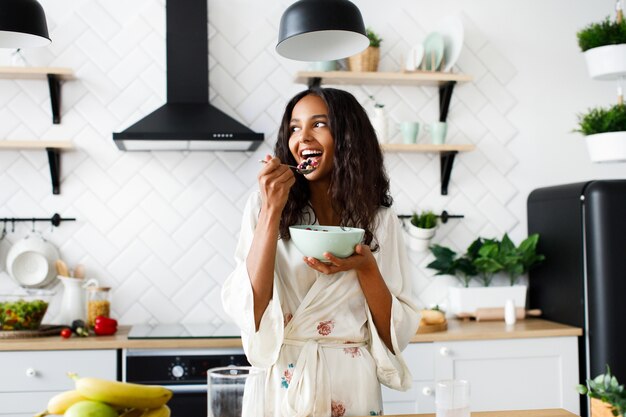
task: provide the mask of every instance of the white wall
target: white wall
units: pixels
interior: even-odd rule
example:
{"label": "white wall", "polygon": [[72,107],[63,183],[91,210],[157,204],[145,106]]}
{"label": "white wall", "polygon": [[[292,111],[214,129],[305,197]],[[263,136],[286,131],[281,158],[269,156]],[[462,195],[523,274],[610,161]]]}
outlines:
{"label": "white wall", "polygon": [[[51,125],[47,85],[42,81],[0,80],[0,139],[71,139],[76,149],[63,154],[61,195],[52,196],[45,152],[0,151],[0,217],[47,217],[56,212],[79,220],[52,230],[39,224],[36,228],[60,248],[63,257],[71,266],[84,262],[89,275],[114,288],[114,313],[123,323],[223,321],[218,289],[230,270],[243,201],[256,186],[257,159],[271,150],[281,112],[288,98],[305,87],[292,82],[295,71],[307,68],[306,64],[288,61],[274,53],[278,21],[289,1],[257,0],[209,0],[209,15],[211,100],[214,104],[266,136],[266,144],[254,153],[121,153],[112,145],[111,132],[123,129],[163,103],[165,95],[164,6],[163,0],[105,1],[40,0],[47,13],[53,45],[24,53],[30,64],[74,67],[78,79],[63,85],[61,125]],[[592,106],[613,104],[615,84],[590,80],[576,42],[575,31],[612,13],[613,0],[492,1],[356,0],[366,22],[383,36],[381,70],[398,71],[402,54],[425,37],[445,14],[459,15],[465,24],[465,43],[456,70],[475,76],[473,82],[456,87],[450,112],[450,143],[476,143],[477,150],[457,157],[448,196],[439,195],[439,161],[435,155],[389,154],[386,161],[399,214],[429,208],[467,216],[442,226],[434,241],[463,250],[476,236],[499,236],[508,231],[516,242],[526,236],[526,197],[536,187],[601,178],[625,178],[626,164],[596,165],[589,162],[582,138],[573,132],[577,114]],[[348,86],[370,112],[373,106],[366,96],[372,94],[385,104],[392,122],[414,117],[425,124],[437,117],[438,99],[435,89],[415,87]],[[426,254],[413,253],[415,292],[421,305],[444,301],[449,281],[422,267],[430,260]],[[0,243],[0,268],[10,244],[30,233],[31,224],[21,224]],[[4,271],[0,275],[0,293],[17,288]],[[10,63],[9,51],[3,51],[1,65]],[[58,307],[59,291],[50,318]]]}

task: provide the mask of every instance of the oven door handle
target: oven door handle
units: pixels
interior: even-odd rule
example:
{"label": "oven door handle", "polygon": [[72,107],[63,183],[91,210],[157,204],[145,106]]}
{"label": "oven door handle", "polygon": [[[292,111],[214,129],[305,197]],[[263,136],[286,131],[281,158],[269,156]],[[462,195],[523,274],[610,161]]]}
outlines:
{"label": "oven door handle", "polygon": [[170,390],[175,393],[207,393],[207,384],[191,384],[189,385],[163,385],[163,387]]}

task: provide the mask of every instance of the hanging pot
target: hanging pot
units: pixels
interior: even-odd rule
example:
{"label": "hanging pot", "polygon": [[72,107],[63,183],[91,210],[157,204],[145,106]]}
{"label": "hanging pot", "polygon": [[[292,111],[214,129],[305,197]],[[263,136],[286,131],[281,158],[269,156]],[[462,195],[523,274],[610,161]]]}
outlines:
{"label": "hanging pot", "polygon": [[56,275],[54,263],[59,257],[59,253],[56,247],[52,244],[39,236],[30,236],[20,240],[13,244],[7,255],[6,262],[6,268],[11,278],[24,288],[43,288],[52,282]]}

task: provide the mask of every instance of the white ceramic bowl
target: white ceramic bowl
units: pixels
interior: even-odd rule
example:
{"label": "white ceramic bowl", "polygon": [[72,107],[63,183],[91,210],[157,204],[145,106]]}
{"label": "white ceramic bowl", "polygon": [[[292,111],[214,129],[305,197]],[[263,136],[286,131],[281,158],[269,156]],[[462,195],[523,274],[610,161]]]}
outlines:
{"label": "white ceramic bowl", "polygon": [[19,285],[25,288],[40,288],[44,287],[53,281],[56,275],[55,262],[59,257],[59,253],[54,245],[40,237],[32,236],[20,240],[13,245],[7,254],[6,267],[9,274]]}
{"label": "white ceramic bowl", "polygon": [[298,249],[303,255],[327,262],[327,259],[323,256],[324,252],[329,252],[335,256],[340,258],[344,258],[353,254],[356,245],[360,243],[364,235],[364,230],[359,228],[355,228],[332,226],[306,225],[296,225],[290,227],[291,238]]}

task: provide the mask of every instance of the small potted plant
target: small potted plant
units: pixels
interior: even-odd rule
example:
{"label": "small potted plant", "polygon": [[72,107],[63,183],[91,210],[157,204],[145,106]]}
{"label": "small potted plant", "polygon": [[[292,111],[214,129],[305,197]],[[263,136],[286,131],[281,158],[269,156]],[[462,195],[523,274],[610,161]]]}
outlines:
{"label": "small potted plant", "polygon": [[430,244],[431,239],[434,237],[437,225],[437,215],[430,211],[424,211],[420,213],[413,213],[410,220],[409,234],[410,236],[409,246],[416,251],[423,251],[427,249]]}
{"label": "small potted plant", "polygon": [[626,161],[626,106],[622,104],[618,104],[608,108],[599,107],[590,109],[586,114],[581,114],[578,116],[579,126],[575,131],[582,133],[585,137],[586,144],[589,155],[592,162],[617,162]]}
{"label": "small potted plant", "polygon": [[451,275],[457,278],[461,284],[463,288],[468,288],[471,281],[478,273],[473,261],[478,251],[480,245],[482,245],[482,239],[480,238],[472,243],[464,255],[458,257],[456,252],[446,247],[438,245],[433,245],[429,248],[436,259],[428,264],[426,268],[434,269],[438,271],[435,275]]}
{"label": "small potted plant", "polygon": [[615,377],[611,374],[609,366],[607,364],[606,372],[586,381],[586,385],[577,385],[578,392],[582,395],[588,395],[591,399],[591,417],[602,417],[623,416],[626,409],[626,392],[623,385],[620,385]]}
{"label": "small potted plant", "polygon": [[577,33],[578,43],[580,48],[584,54],[590,76],[594,79],[605,80],[611,80],[626,75],[626,22],[624,22],[622,15],[622,10],[618,8],[616,21],[611,21],[608,16],[604,21],[597,23],[593,23],[584,28]]}
{"label": "small potted plant", "polygon": [[375,72],[377,71],[380,58],[380,46],[383,39],[375,32],[370,28],[366,28],[366,35],[369,40],[369,47],[362,52],[348,58],[350,71],[363,72]]}

